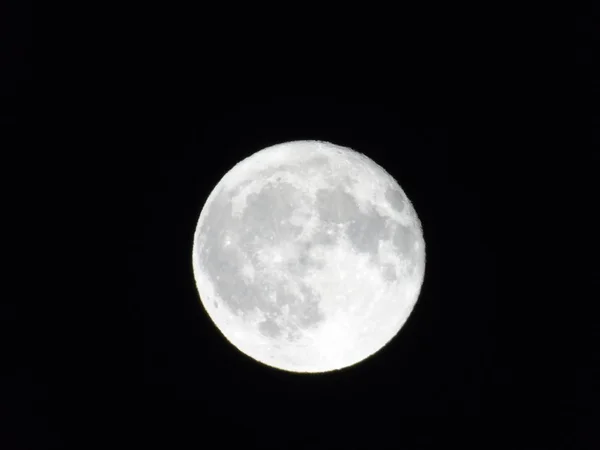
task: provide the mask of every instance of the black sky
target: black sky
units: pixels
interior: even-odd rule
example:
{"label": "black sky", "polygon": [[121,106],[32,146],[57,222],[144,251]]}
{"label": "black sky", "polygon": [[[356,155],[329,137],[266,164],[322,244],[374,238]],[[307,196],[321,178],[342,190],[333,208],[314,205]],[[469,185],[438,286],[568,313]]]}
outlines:
{"label": "black sky", "polygon": [[[162,98],[150,107],[156,115],[141,123],[143,139],[127,176],[132,176],[134,220],[128,250],[130,277],[129,305],[139,314],[135,322],[140,342],[138,395],[130,413],[145,438],[195,442],[194,435],[225,441],[223,445],[265,448],[382,448],[399,446],[404,434],[413,435],[412,421],[417,417],[496,417],[509,421],[510,433],[532,432],[531,417],[563,409],[564,391],[554,389],[566,368],[554,366],[547,326],[537,293],[530,285],[538,269],[530,263],[537,249],[526,220],[536,212],[536,178],[529,165],[531,156],[521,129],[502,112],[479,108],[475,93],[466,94],[474,110],[464,115],[465,98],[427,88],[427,80],[404,77],[385,79],[362,69],[358,74],[338,73],[323,80],[309,62],[282,68],[281,80],[266,81],[260,77],[274,69],[265,68],[238,87],[233,76],[187,97]],[[375,356],[353,368],[327,375],[303,376],[280,372],[258,364],[236,350],[221,336],[199,304],[192,275],[190,256],[194,229],[202,204],[218,180],[238,161],[265,146],[296,139],[321,139],[361,151],[387,169],[406,190],[421,218],[427,245],[426,278],[417,307],[398,337]]]}
{"label": "black sky", "polygon": [[[593,175],[559,142],[582,131],[556,119],[559,93],[544,81],[543,50],[523,39],[497,37],[448,40],[446,32],[399,33],[404,24],[371,21],[368,30],[344,20],[332,30],[320,23],[264,26],[211,26],[212,19],[198,10],[147,8],[110,16],[113,25],[81,47],[60,77],[63,94],[45,85],[38,112],[48,136],[67,136],[69,153],[64,160],[75,180],[68,190],[80,223],[98,223],[98,269],[88,269],[94,283],[80,289],[76,306],[65,300],[39,309],[53,316],[52,333],[42,333],[42,327],[27,335],[38,361],[21,357],[16,378],[28,386],[9,397],[19,416],[30,417],[15,435],[41,442],[39,448],[61,448],[72,442],[82,449],[116,442],[134,448],[203,448],[352,449],[415,448],[473,444],[481,448],[573,447],[582,423],[588,423],[586,376],[576,378],[572,338],[576,330],[563,311],[576,294],[554,298],[560,281],[553,262],[578,233],[564,218],[566,208],[556,181],[568,188]],[[402,185],[421,219],[427,247],[426,277],[417,306],[399,335],[377,354],[354,367],[323,375],[296,375],[263,366],[236,350],[218,331],[200,305],[191,268],[192,237],[203,203],[220,178],[241,159],[272,144],[301,139],[325,140],[360,151],[385,168]],[[27,82],[17,91],[13,84],[7,97],[18,106],[38,98]],[[20,113],[9,121],[26,135],[34,133],[39,117]],[[16,61],[13,78],[28,81],[31,68]],[[13,448],[30,448],[18,437],[10,437]],[[575,212],[586,201],[577,199],[570,206]],[[89,257],[70,261],[81,269]],[[97,219],[84,219],[84,210],[91,210]],[[585,48],[577,61],[588,65]],[[570,145],[577,151],[580,134]],[[77,187],[92,184],[90,193]],[[488,25],[478,25],[478,37]]]}

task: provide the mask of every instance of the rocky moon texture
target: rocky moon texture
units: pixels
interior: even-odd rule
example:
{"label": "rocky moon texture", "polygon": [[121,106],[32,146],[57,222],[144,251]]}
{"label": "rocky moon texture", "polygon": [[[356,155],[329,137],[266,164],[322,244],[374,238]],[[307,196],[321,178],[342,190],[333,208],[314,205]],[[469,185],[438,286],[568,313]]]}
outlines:
{"label": "rocky moon texture", "polygon": [[267,365],[296,372],[323,372],[352,365],[375,353],[397,334],[414,307],[423,280],[425,260],[425,247],[419,220],[410,202],[396,181],[382,168],[360,153],[325,142],[297,141],[267,148],[242,161],[227,173],[211,193],[200,215],[194,240],[193,265],[197,286],[203,305],[211,318],[228,340],[244,353]]}

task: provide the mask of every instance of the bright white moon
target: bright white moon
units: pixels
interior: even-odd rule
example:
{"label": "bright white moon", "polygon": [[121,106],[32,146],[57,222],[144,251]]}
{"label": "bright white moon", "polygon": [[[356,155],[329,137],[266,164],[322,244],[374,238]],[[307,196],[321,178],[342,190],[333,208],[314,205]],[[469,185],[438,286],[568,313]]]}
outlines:
{"label": "bright white moon", "polygon": [[193,270],[201,300],[210,317],[226,338],[243,353],[269,366],[293,372],[326,372],[354,365],[380,350],[399,332],[415,305],[423,282],[425,262],[425,247],[420,222],[412,205],[399,185],[384,169],[361,153],[326,142],[314,141],[294,141],[266,148],[241,161],[224,176],[210,194],[201,212],[194,239]]}

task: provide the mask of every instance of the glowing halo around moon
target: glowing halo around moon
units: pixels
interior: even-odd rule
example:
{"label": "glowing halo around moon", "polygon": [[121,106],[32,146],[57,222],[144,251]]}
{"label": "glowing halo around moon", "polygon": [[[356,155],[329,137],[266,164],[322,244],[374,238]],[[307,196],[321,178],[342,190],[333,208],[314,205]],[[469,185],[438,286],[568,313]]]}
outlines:
{"label": "glowing halo around moon", "polygon": [[396,335],[407,320],[419,296],[425,270],[425,245],[420,222],[412,205],[395,179],[381,167],[361,153],[323,141],[293,141],[266,148],[239,162],[224,176],[210,194],[200,214],[194,238],[192,262],[197,288],[205,310],[226,339],[243,353],[266,365],[291,372],[328,372],[353,365],[376,353]]}

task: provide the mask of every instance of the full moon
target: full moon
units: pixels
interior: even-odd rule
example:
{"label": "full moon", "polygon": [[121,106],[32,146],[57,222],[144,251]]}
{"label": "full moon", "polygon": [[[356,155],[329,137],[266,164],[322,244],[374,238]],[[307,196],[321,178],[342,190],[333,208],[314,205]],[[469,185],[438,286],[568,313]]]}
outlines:
{"label": "full moon", "polygon": [[260,363],[289,372],[319,373],[337,370],[357,364],[380,350],[401,330],[417,301],[423,281],[425,265],[425,246],[421,225],[413,206],[395,179],[379,165],[359,152],[323,141],[292,141],[266,148],[241,161],[225,174],[210,194],[200,214],[194,238],[192,262],[195,280],[201,301],[208,315],[227,340],[239,350]]}

